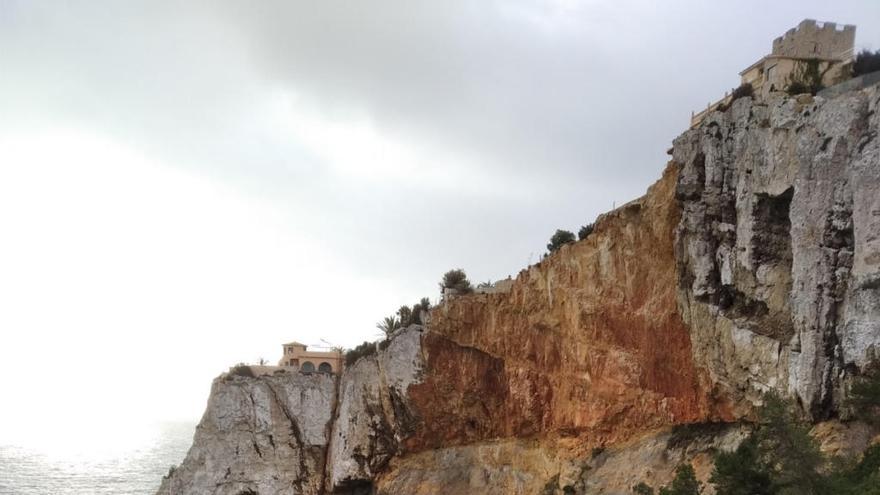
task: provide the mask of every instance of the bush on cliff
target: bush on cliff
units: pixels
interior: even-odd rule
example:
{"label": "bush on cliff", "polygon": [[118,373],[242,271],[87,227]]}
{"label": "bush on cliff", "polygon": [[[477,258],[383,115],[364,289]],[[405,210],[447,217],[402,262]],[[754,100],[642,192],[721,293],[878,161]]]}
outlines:
{"label": "bush on cliff", "polygon": [[824,461],[816,442],[809,434],[809,425],[795,414],[795,407],[792,401],[783,399],[777,394],[772,392],[764,395],[764,404],[758,412],[758,423],[756,429],[733,453],[718,453],[710,480],[715,486],[718,495],[768,495],[784,493],[824,493],[824,481],[819,471]]}
{"label": "bush on cliff", "polygon": [[632,487],[632,493],[636,495],[654,495],[654,491],[652,487],[643,482],[641,482]]}
{"label": "bush on cliff", "polygon": [[[376,326],[384,335],[386,339],[390,338],[390,337],[397,329],[401,328],[401,321],[396,316],[392,315],[385,318],[376,324]],[[408,310],[410,309],[406,308]]]}
{"label": "bush on cliff", "polygon": [[682,464],[677,467],[676,471],[676,475],[672,482],[668,486],[660,488],[659,495],[699,495],[702,489],[702,485],[697,479],[693,467],[689,464]]}
{"label": "bush on cliff", "polygon": [[461,269],[453,269],[444,274],[440,284],[441,293],[448,289],[454,290],[457,294],[465,294],[473,292],[473,288],[465,272]]}
{"label": "bush on cliff", "polygon": [[749,83],[743,83],[732,91],[730,101],[726,104],[721,104],[717,107],[719,111],[724,112],[728,110],[732,106],[733,102],[741,98],[745,97],[749,97],[753,96],[754,92],[753,86]]}
{"label": "bush on cliff", "polygon": [[230,368],[228,374],[232,376],[237,376],[248,377],[252,378],[254,375],[249,365],[247,365],[244,363],[238,363]]}
{"label": "bush on cliff", "polygon": [[426,323],[422,320],[422,312],[428,312],[431,308],[431,304],[429,298],[423,296],[418,303],[412,306],[411,313],[411,319],[404,325],[407,326],[414,324],[422,324]]}
{"label": "bush on cliff", "polygon": [[[696,478],[695,472],[691,464],[681,464],[676,469],[676,476],[668,486],[661,487],[659,491],[659,495],[700,495],[702,488],[702,484]],[[655,495],[654,489],[644,482],[640,482],[632,487],[632,493],[636,495]]]}
{"label": "bush on cliff", "polygon": [[376,343],[366,341],[352,349],[348,350],[345,354],[344,358],[346,367],[350,367],[352,365],[359,359],[366,356],[375,355],[377,351],[376,348]]}
{"label": "bush on cliff", "polygon": [[709,481],[715,485],[718,495],[770,495],[775,493],[772,488],[769,470],[764,464],[759,453],[757,442],[754,438],[747,438],[735,452],[721,452],[716,455],[714,469]]}
{"label": "bush on cliff", "polygon": [[580,228],[578,232],[578,240],[584,240],[593,232],[594,228],[594,223],[588,223]]}
{"label": "bush on cliff", "polygon": [[[826,458],[821,452],[817,443],[809,434],[811,425],[798,414],[796,404],[772,392],[764,395],[763,405],[757,412],[758,420],[752,433],[733,452],[720,452],[716,454],[713,471],[709,480],[718,495],[880,495],[880,444],[869,447],[859,459]],[[863,375],[856,380],[846,401],[856,417],[871,421],[880,421],[880,362],[869,366]],[[700,493],[687,467],[679,467],[676,478],[670,486],[660,490],[660,494],[675,495],[682,493]],[[634,494],[653,495],[653,490],[643,482],[631,488]]]}
{"label": "bush on cliff", "polygon": [[753,86],[749,83],[744,83],[734,89],[731,95],[731,102],[744,97],[749,97],[753,96],[754,91]]}
{"label": "bush on cliff", "polygon": [[798,60],[794,70],[787,79],[785,90],[789,95],[795,95],[805,93],[809,93],[814,95],[819,91],[824,88],[823,81],[824,76],[832,66],[830,63],[824,70],[820,70],[821,60],[815,59],[802,60]]}
{"label": "bush on cliff", "polygon": [[420,301],[411,307],[406,305],[401,306],[396,313],[400,323],[400,327],[405,328],[414,324],[423,324],[421,315],[423,311],[428,312],[432,306],[429,299],[423,296]]}
{"label": "bush on cliff", "polygon": [[575,237],[572,232],[560,229],[557,229],[547,245],[548,252],[554,252],[561,248],[564,245],[570,243],[575,242]]}
{"label": "bush on cliff", "polygon": [[869,50],[863,50],[858,53],[854,61],[852,68],[853,77],[873,72],[880,71],[880,49],[876,50],[878,51],[872,52]]}
{"label": "bush on cliff", "polygon": [[872,424],[880,424],[880,363],[873,363],[866,371],[864,375],[855,379],[851,388],[847,406],[852,410],[855,417]]}
{"label": "bush on cliff", "polygon": [[[831,463],[822,454],[816,442],[809,434],[810,424],[798,418],[793,401],[785,400],[773,393],[765,395],[765,403],[759,412],[758,425],[752,434],[733,452],[716,454],[714,470],[709,481],[715,485],[717,495],[758,495],[797,494],[860,495],[867,494],[880,495],[880,444],[868,449],[860,460],[833,459]],[[871,390],[872,385],[880,387],[880,377],[870,376],[864,378],[862,390]]]}

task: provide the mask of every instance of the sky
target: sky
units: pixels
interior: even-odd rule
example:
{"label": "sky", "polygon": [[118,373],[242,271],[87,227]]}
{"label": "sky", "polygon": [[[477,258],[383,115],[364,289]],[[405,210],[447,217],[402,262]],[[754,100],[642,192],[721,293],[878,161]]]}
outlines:
{"label": "sky", "polygon": [[857,24],[856,48],[880,49],[880,1],[845,1],[733,2],[626,0],[604,1],[260,1],[58,1],[0,0],[0,371],[6,407],[0,408],[0,441],[35,430],[56,435],[155,420],[198,420],[214,377],[236,362],[277,361],[284,341],[351,346],[377,337],[375,322],[426,295],[436,302],[440,277],[447,269],[463,267],[474,282],[506,278],[538,260],[555,228],[574,230],[615,206],[639,196],[661,175],[672,139],[686,129],[690,115],[738,84],[738,72],[768,52],[772,39],[806,18]]}

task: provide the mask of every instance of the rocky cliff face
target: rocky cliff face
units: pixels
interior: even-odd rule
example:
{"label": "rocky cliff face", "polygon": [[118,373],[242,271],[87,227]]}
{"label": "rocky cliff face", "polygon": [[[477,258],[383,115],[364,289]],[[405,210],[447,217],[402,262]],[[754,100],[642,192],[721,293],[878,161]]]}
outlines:
{"label": "rocky cliff face", "polygon": [[323,493],[321,475],[324,470],[327,447],[328,424],[332,416],[335,397],[335,379],[326,375],[310,375],[282,373],[275,376],[252,377],[224,375],[214,381],[206,411],[196,430],[192,447],[183,463],[163,480],[158,493],[162,495],[189,494],[243,495],[315,494]]}
{"label": "rocky cliff face", "polygon": [[776,389],[794,394],[816,419],[828,417],[835,411],[848,373],[865,365],[873,357],[880,338],[880,143],[878,138],[878,90],[852,92],[829,102],[807,97],[777,98],[760,105],[745,99],[736,101],[729,112],[713,114],[701,128],[684,133],[674,144],[674,161],[682,165],[677,194],[682,206],[682,220],[677,234],[676,259],[679,275],[679,302],[694,343],[694,359],[742,410],[757,400],[761,390]]}
{"label": "rocky cliff face", "polygon": [[[880,91],[871,88],[830,100],[781,97],[759,105],[746,98],[675,140],[672,161],[647,195],[600,217],[593,234],[520,273],[508,292],[453,297],[432,311],[428,326],[407,328],[336,377],[290,374],[256,378],[222,377],[217,380],[193,447],[183,465],[164,481],[160,493],[262,494],[625,493],[637,482],[666,483],[679,461],[693,462],[701,478],[709,475],[711,450],[733,448],[745,434],[737,421],[747,417],[765,389],[795,394],[817,421],[834,415],[846,380],[874,357],[880,336],[880,157],[877,135]],[[838,424],[818,428],[836,450],[850,448],[861,430]]]}

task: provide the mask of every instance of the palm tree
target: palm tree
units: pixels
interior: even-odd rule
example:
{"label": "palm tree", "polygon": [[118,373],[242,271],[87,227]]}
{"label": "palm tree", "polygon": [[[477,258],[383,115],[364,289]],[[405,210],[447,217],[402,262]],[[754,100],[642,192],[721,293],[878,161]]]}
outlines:
{"label": "palm tree", "polygon": [[400,320],[398,320],[396,316],[392,315],[384,318],[383,320],[376,324],[377,328],[382,331],[386,338],[390,338],[391,334],[400,327]]}
{"label": "palm tree", "polygon": [[413,318],[414,314],[412,309],[408,306],[404,305],[398,309],[397,314],[399,318],[399,326],[404,327],[408,326],[413,322]]}

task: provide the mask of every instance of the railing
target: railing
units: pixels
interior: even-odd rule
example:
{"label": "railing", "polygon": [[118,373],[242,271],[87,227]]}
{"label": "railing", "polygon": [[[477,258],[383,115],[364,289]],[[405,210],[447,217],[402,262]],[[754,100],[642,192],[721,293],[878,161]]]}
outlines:
{"label": "railing", "polygon": [[731,92],[725,92],[724,97],[713,103],[708,103],[706,109],[696,113],[692,111],[690,127],[692,129],[698,126],[708,114],[716,110],[723,105],[729,104],[731,97],[732,90]]}

